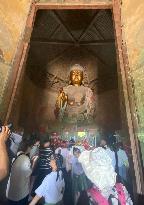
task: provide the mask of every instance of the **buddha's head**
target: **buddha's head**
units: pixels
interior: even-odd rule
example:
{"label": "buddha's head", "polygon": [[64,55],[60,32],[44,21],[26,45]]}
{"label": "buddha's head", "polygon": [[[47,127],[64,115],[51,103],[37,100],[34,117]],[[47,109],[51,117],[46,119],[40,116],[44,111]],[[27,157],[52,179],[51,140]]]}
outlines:
{"label": "buddha's head", "polygon": [[80,86],[82,84],[83,78],[83,71],[84,71],[83,67],[78,64],[73,65],[70,69],[70,80],[72,85],[76,86]]}

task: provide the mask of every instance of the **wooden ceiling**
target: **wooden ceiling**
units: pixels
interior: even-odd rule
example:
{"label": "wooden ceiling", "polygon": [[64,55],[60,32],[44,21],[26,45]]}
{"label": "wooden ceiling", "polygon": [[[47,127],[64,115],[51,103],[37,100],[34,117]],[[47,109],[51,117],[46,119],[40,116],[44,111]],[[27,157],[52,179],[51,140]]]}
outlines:
{"label": "wooden ceiling", "polygon": [[[80,50],[84,50],[99,60],[103,66],[107,68],[106,74],[113,82],[118,80],[115,76],[117,71],[116,67],[116,55],[114,39],[114,32],[112,19],[112,15],[110,10],[38,10],[31,39],[31,45],[27,65],[32,69],[36,65],[42,68],[41,73],[46,64],[52,65],[53,63],[71,50],[79,49]],[[33,70],[33,76],[35,75],[35,71]],[[117,82],[113,84],[116,86]],[[49,55],[45,55],[46,52]],[[106,75],[104,78],[106,79]]]}

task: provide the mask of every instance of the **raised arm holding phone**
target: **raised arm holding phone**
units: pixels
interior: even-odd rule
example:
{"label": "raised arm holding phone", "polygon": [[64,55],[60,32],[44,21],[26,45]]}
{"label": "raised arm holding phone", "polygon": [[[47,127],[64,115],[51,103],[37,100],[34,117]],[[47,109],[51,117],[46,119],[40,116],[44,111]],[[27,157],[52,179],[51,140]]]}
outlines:
{"label": "raised arm holding phone", "polygon": [[10,130],[9,130],[8,126],[3,126],[1,127],[0,138],[0,181],[6,177],[8,173],[8,169],[9,161],[7,152],[6,143],[7,140],[10,134]]}

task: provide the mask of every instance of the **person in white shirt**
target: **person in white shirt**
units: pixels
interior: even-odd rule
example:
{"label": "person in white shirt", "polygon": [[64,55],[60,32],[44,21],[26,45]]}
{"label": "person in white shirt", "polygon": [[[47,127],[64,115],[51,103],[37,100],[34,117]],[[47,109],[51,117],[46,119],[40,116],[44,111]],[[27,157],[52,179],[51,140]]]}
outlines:
{"label": "person in white shirt", "polygon": [[107,140],[105,139],[101,139],[100,144],[101,147],[104,148],[111,159],[112,161],[112,165],[115,170],[116,163],[115,154],[115,152],[111,149],[110,148],[107,144]]}
{"label": "person in white shirt", "polygon": [[51,158],[50,163],[51,169],[52,167],[52,172],[45,177],[42,183],[35,191],[36,194],[32,201],[31,201],[29,205],[33,205],[37,204],[38,201],[43,197],[44,197],[45,203],[45,205],[61,205],[64,203],[62,202],[65,185],[63,177],[62,172],[59,168],[55,157],[53,158]]}
{"label": "person in white shirt", "polygon": [[28,155],[27,155],[29,151],[30,147],[29,142],[25,140],[20,146],[19,150],[16,157],[12,162],[11,171],[7,186],[6,192],[6,196],[8,200],[8,204],[11,205],[27,205],[28,203],[29,187],[30,181],[30,177],[32,172],[30,159]]}
{"label": "person in white shirt", "polygon": [[117,156],[118,154],[118,164],[119,174],[123,183],[127,181],[127,173],[129,166],[128,156],[127,155],[124,149],[123,150],[123,145],[124,144],[120,143],[118,145]]}

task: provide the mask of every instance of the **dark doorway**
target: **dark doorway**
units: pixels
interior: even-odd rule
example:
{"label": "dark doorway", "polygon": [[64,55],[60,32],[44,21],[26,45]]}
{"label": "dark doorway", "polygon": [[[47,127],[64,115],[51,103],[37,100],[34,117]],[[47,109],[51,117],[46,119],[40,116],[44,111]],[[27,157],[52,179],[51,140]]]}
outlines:
{"label": "dark doorway", "polygon": [[55,131],[57,124],[53,127],[55,123],[54,109],[57,93],[60,88],[68,84],[68,78],[69,66],[76,63],[81,64],[85,69],[85,85],[91,88],[95,94],[96,98],[95,125],[96,130],[99,129],[103,135],[107,135],[116,131],[125,143],[131,163],[132,171],[133,169],[131,151],[128,134],[125,110],[123,99],[122,83],[118,73],[118,69],[115,42],[114,30],[113,26],[112,13],[110,9],[104,10],[38,10],[31,38],[29,51],[22,82],[17,95],[16,96],[16,100],[13,104],[13,108],[10,117],[10,121],[14,121],[15,127],[23,126],[25,130],[29,132],[39,129],[41,127],[47,127],[51,132]]}

